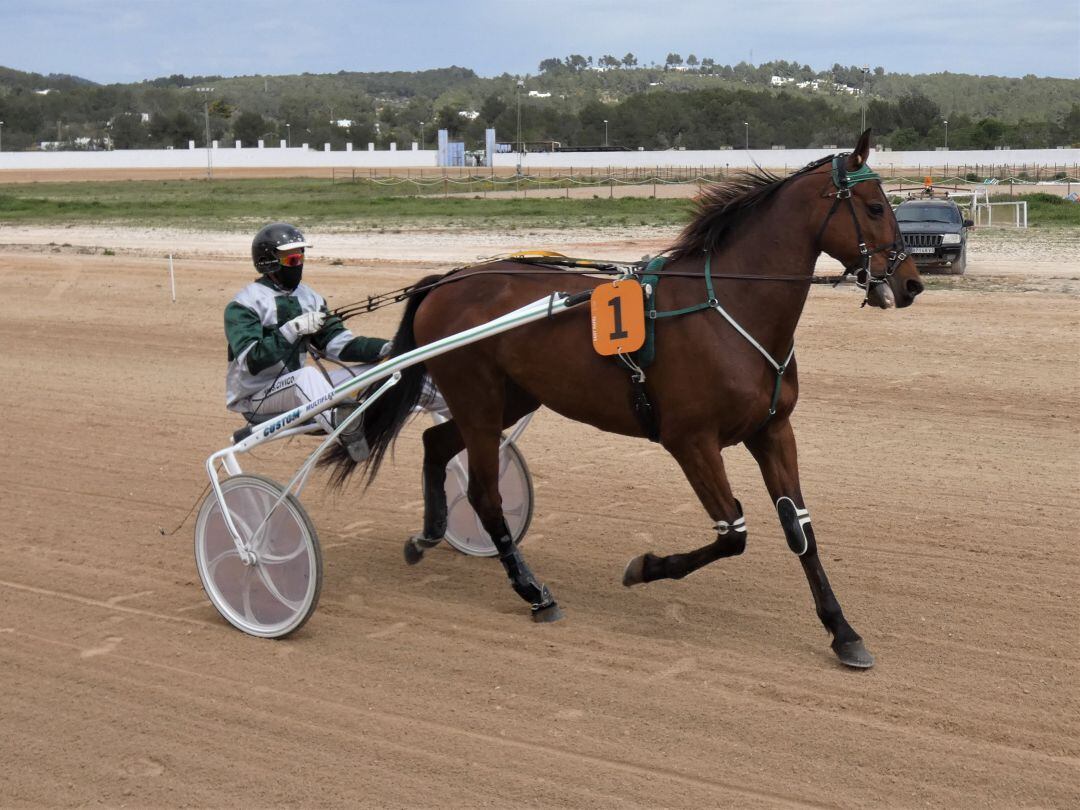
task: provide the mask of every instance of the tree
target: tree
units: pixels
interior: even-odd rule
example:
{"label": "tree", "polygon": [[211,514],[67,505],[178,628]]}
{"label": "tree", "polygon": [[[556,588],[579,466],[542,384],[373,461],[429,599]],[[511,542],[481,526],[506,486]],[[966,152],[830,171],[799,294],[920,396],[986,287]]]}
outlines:
{"label": "tree", "polygon": [[628,52],[621,60],[624,67],[628,69],[634,68],[638,65],[638,61],[633,53]]}
{"label": "tree", "polygon": [[209,115],[216,116],[222,118],[230,118],[233,113],[233,108],[228,103],[221,99],[218,99],[209,104]]}
{"label": "tree", "polygon": [[619,67],[621,63],[619,59],[611,55],[606,54],[599,58],[598,65],[606,69],[615,69]]}
{"label": "tree", "polygon": [[584,56],[577,54],[572,54],[565,58],[565,65],[570,69],[576,72],[581,72],[588,66],[589,62]]}
{"label": "tree", "polygon": [[1063,118],[1061,124],[1065,141],[1065,143],[1075,145],[1080,143],[1080,104],[1073,103],[1070,110]]}
{"label": "tree", "polygon": [[503,112],[507,109],[508,105],[500,96],[494,94],[487,97],[481,105],[479,119],[483,121],[488,127],[493,127],[496,121]]}
{"label": "tree", "polygon": [[548,58],[543,60],[539,64],[539,71],[541,74],[550,75],[556,74],[562,71],[566,67],[560,58]]}
{"label": "tree", "polygon": [[903,151],[916,149],[921,143],[918,133],[913,128],[904,128],[896,130],[892,133],[889,140],[892,148]]}
{"label": "tree", "polygon": [[249,111],[243,111],[237,118],[233,125],[233,133],[234,139],[239,140],[245,146],[255,146],[258,140],[262,139],[268,128],[262,116],[257,113]]}
{"label": "tree", "polygon": [[677,53],[669,53],[666,58],[665,69],[669,69],[683,64],[683,58]]}
{"label": "tree", "polygon": [[159,145],[186,148],[189,140],[202,140],[202,128],[196,121],[195,117],[189,113],[182,110],[178,110],[172,114],[152,115],[149,130],[151,139]]}
{"label": "tree", "polygon": [[941,118],[940,107],[928,98],[920,93],[910,93],[898,99],[898,107],[899,126],[912,129],[920,135],[925,136],[937,125]]}
{"label": "tree", "polygon": [[110,127],[110,136],[114,148],[123,149],[146,148],[149,144],[149,133],[139,114],[125,113],[114,117]]}
{"label": "tree", "polygon": [[1003,138],[1006,132],[1006,125],[995,119],[989,118],[981,120],[975,127],[970,137],[973,145],[979,149],[991,149],[1002,144]]}
{"label": "tree", "polygon": [[456,137],[462,127],[464,120],[459,114],[457,110],[448,105],[443,107],[438,111],[435,121],[436,129],[446,129],[450,137]]}
{"label": "tree", "polygon": [[691,53],[686,60],[686,64],[691,67],[697,66],[699,62],[697,56]]}

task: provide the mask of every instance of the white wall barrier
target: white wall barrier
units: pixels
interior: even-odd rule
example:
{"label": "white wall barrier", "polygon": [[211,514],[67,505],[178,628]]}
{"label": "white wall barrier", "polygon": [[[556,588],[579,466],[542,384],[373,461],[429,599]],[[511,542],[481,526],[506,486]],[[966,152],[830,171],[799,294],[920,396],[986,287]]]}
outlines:
{"label": "white wall barrier", "polygon": [[[756,166],[779,170],[794,170],[838,150],[817,149],[753,150],[526,153],[521,161],[523,171],[542,169],[672,168],[741,169]],[[213,149],[214,169],[243,168],[437,168],[438,149],[377,149],[369,142],[366,150],[311,150],[307,144],[299,147]],[[0,170],[195,169],[206,168],[206,149],[191,144],[188,149],[89,151],[0,152]],[[873,151],[870,160],[871,167],[911,170],[933,167],[1014,166],[1019,167],[1077,166],[1080,162],[1080,149],[1046,149],[1040,150],[932,151],[903,152]],[[519,155],[515,153],[494,154],[494,167],[512,169],[518,165]]]}
{"label": "white wall barrier", "polygon": [[[577,168],[719,168],[743,169],[755,167],[793,171],[830,154],[850,150],[851,146],[841,146],[836,149],[781,149],[753,150],[598,152],[572,153],[525,153],[522,162],[523,170],[570,167]],[[1080,149],[1046,149],[1040,150],[918,151],[901,152],[872,150],[869,162],[872,168],[916,170],[921,167],[1004,166],[1077,166],[1080,162]],[[517,165],[519,157],[517,153],[499,153],[494,156],[495,167],[512,168]]]}
{"label": "white wall barrier", "polygon": [[[328,168],[432,168],[436,167],[436,150],[399,151],[375,150],[373,144],[369,144],[369,150],[332,151],[327,149],[315,150],[305,144],[299,147],[226,149],[213,148],[213,163],[215,170],[233,168],[265,169]],[[83,170],[164,169],[207,169],[206,147],[184,149],[84,151],[0,152],[0,170]]]}

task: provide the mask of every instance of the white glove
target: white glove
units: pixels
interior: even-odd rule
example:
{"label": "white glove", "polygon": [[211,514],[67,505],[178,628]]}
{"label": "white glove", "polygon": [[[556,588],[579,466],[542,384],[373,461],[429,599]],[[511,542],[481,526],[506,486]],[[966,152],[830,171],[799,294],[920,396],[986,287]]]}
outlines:
{"label": "white glove", "polygon": [[315,334],[322,328],[326,317],[324,312],[318,310],[304,313],[292,319],[281,325],[280,332],[291,343],[295,343],[300,336]]}

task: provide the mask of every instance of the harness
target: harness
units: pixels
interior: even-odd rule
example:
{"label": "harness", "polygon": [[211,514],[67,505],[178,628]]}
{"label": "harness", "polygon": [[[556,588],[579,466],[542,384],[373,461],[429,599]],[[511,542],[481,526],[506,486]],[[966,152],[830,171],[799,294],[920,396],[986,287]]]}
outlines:
{"label": "harness", "polygon": [[642,348],[628,356],[620,354],[619,358],[631,372],[632,404],[639,421],[652,442],[659,441],[659,428],[655,409],[649,401],[644,388],[645,370],[655,360],[655,324],[658,319],[675,317],[713,308],[744,338],[759,352],[776,372],[776,376],[768,412],[758,429],[763,426],[775,415],[781,391],[783,376],[789,366],[794,355],[794,341],[785,359],[780,363],[724,308],[717,298],[713,284],[711,268],[711,252],[705,256],[704,276],[707,298],[704,302],[674,310],[658,311],[655,307],[656,290],[662,277],[663,268],[669,258],[665,256],[659,256],[651,260],[640,273],[635,273],[645,293],[646,321],[646,338]]}

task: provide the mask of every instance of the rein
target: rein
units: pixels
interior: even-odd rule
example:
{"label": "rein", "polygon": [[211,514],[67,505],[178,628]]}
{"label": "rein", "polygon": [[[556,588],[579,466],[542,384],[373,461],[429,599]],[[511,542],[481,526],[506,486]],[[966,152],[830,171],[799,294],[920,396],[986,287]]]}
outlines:
{"label": "rein", "polygon": [[[650,261],[626,263],[599,264],[591,260],[569,259],[559,262],[546,257],[542,260],[532,260],[525,258],[498,259],[477,265],[468,265],[453,269],[440,279],[423,285],[412,285],[378,294],[335,308],[330,314],[344,320],[400,303],[412,297],[444,285],[481,275],[504,275],[508,276],[533,275],[623,276],[644,271]],[[655,275],[688,278],[705,278],[710,300],[714,298],[711,279],[821,284],[840,284],[848,274],[804,277],[798,276],[766,276],[746,274],[711,274],[707,257],[706,272],[658,270]],[[481,269],[497,261],[505,261],[534,266],[529,270],[505,270]],[[695,308],[705,308],[706,304]]]}

